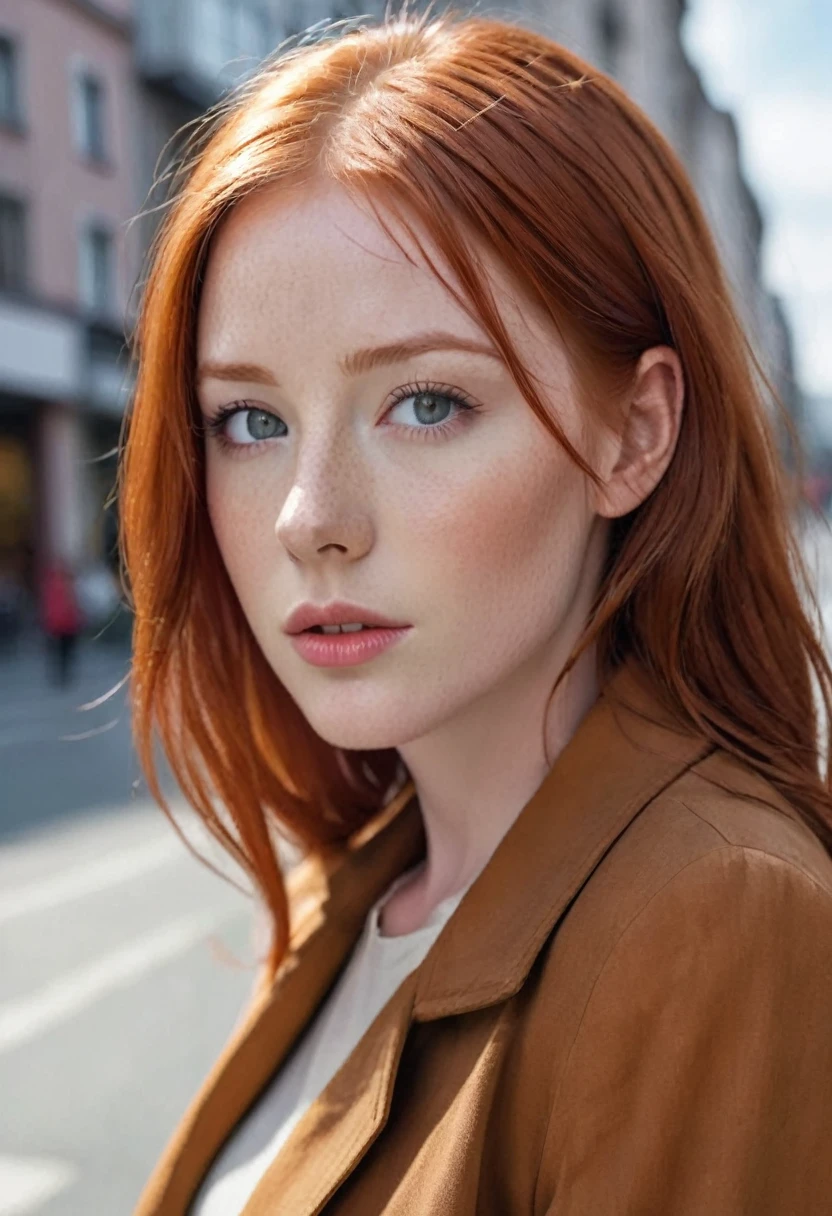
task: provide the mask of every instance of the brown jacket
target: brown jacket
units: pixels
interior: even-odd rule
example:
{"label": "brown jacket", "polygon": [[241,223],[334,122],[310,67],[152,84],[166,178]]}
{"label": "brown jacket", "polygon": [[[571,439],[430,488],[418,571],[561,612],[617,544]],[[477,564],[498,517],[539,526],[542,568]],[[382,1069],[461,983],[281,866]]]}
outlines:
{"label": "brown jacket", "polygon": [[[608,685],[443,929],[422,964],[403,982],[334,1078],[298,1124],[244,1208],[244,1216],[475,1216],[818,1216],[832,1212],[832,862],[818,840],[770,784],[711,744],[640,716],[661,713],[631,668],[622,669]],[[421,816],[411,785],[362,831],[338,864],[305,860],[289,877],[294,920],[293,947],[273,982],[265,975],[248,1009],[171,1139],[133,1216],[183,1216],[213,1157],[286,1056],[345,962],[370,906],[396,876],[425,854]]]}

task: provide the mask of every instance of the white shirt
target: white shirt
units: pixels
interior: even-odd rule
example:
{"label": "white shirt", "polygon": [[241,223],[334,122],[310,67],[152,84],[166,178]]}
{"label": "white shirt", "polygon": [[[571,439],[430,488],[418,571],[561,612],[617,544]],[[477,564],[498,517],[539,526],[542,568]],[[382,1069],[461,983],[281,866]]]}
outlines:
{"label": "white shirt", "polygon": [[320,1010],[305,1031],[292,1053],[218,1154],[197,1193],[187,1216],[239,1216],[259,1181],[303,1114],[326,1086],[406,976],[420,964],[468,888],[448,897],[436,906],[425,925],[412,932],[396,936],[382,936],[378,923],[381,906],[414,871],[400,875],[370,909],[361,935],[346,966]]}

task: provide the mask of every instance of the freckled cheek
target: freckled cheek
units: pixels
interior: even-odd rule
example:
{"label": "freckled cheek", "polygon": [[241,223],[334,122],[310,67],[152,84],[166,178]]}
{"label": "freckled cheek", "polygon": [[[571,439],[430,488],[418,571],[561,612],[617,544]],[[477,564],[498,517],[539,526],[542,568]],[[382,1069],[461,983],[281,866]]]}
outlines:
{"label": "freckled cheek", "polygon": [[568,600],[579,572],[586,520],[581,489],[567,469],[537,466],[533,458],[518,469],[503,470],[448,492],[428,499],[436,505],[413,515],[406,542],[415,577],[430,580],[427,595],[435,588],[436,600],[456,637],[467,637],[473,621],[499,644],[509,623],[521,615],[528,629],[535,630],[541,621],[556,617]]}
{"label": "freckled cheek", "polygon": [[425,495],[404,515],[402,526],[406,530],[409,553],[422,553],[426,570],[443,571],[449,583],[466,583],[481,590],[503,586],[505,578],[529,573],[558,543],[559,535],[566,544],[571,533],[579,527],[580,505],[572,480],[556,471],[536,469],[532,461],[527,468],[493,473],[462,486],[446,487]]}
{"label": "freckled cheek", "polygon": [[273,506],[258,489],[256,481],[226,475],[222,468],[212,471],[209,465],[206,487],[208,511],[215,537],[231,581],[242,598],[267,582],[271,564],[263,558],[269,553],[269,542],[274,543],[275,514]]}

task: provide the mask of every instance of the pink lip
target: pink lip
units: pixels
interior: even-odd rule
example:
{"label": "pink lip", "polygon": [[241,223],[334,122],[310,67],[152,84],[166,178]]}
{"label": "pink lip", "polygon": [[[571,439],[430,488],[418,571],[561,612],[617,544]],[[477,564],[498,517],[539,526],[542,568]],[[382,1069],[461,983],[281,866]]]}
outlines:
{"label": "pink lip", "polygon": [[380,627],[358,632],[338,634],[323,634],[307,632],[291,635],[291,643],[298,653],[311,665],[323,667],[341,667],[357,665],[367,661],[386,650],[400,640],[408,633],[410,626],[389,628]]}

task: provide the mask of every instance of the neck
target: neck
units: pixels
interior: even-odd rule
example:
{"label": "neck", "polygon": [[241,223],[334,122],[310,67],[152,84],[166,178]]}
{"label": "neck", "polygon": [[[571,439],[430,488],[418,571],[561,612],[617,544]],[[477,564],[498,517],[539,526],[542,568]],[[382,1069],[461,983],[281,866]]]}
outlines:
{"label": "neck", "polygon": [[501,687],[495,704],[480,703],[465,719],[440,735],[399,749],[416,789],[425,827],[427,846],[425,861],[382,908],[382,932],[393,936],[420,928],[437,904],[467,887],[481,872],[499,843],[537,789],[599,694],[595,673],[596,653],[594,645],[583,653],[547,705],[551,690],[565,660],[560,654],[543,663],[538,655],[529,670],[518,672],[511,688]]}

